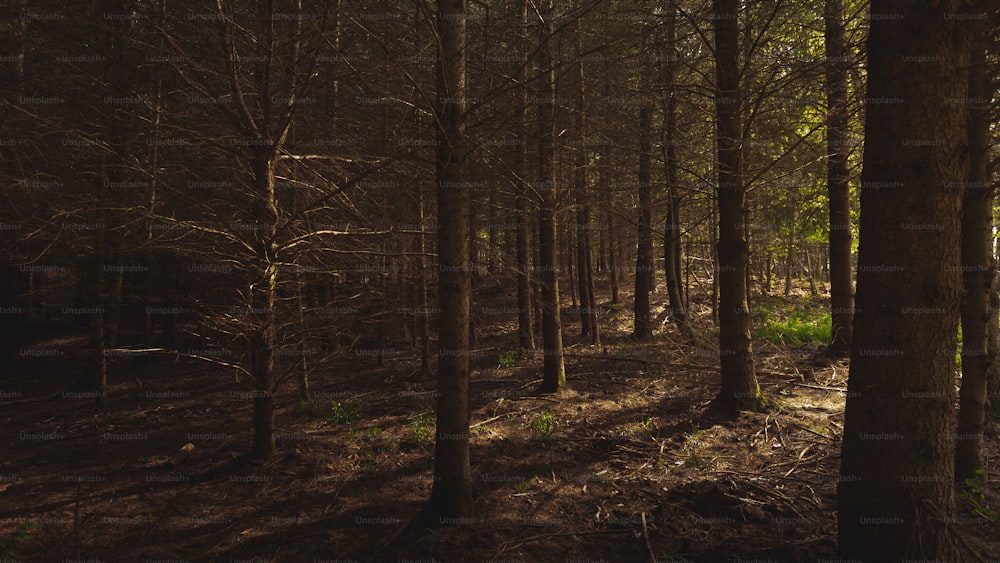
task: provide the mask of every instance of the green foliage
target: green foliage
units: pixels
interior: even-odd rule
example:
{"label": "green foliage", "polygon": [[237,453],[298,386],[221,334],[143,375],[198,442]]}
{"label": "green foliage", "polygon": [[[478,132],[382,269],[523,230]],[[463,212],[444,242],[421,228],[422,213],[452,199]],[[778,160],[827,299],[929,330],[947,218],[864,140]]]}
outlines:
{"label": "green foliage", "polygon": [[686,432],[685,435],[687,441],[696,442],[700,440],[704,435],[704,430],[699,429],[691,422],[692,429],[690,432]]}
{"label": "green foliage", "polygon": [[311,413],[315,411],[319,407],[319,402],[315,398],[309,399],[300,398],[297,408],[297,412],[304,414]]}
{"label": "green foliage", "polygon": [[430,413],[423,413],[414,418],[410,424],[413,430],[414,439],[418,442],[432,442],[434,438],[435,419]]}
{"label": "green foliage", "polygon": [[16,552],[28,542],[33,539],[32,531],[41,527],[39,524],[32,523],[28,521],[23,521],[10,538],[0,538],[0,548],[3,552],[0,556],[0,562],[4,563],[17,561]]}
{"label": "green foliage", "polygon": [[529,423],[529,427],[534,433],[537,438],[542,439],[549,439],[553,436],[557,429],[557,423],[552,412],[548,410],[546,410],[535,418]]}
{"label": "green foliage", "polygon": [[506,352],[500,355],[498,362],[498,368],[511,368],[515,366],[517,358],[515,352],[509,351],[511,352]]}
{"label": "green foliage", "polygon": [[328,423],[345,423],[350,422],[359,418],[363,407],[363,402],[354,400],[347,404],[342,404],[336,401],[332,402],[330,415],[324,420]]}
{"label": "green foliage", "polygon": [[[978,481],[975,479],[967,478],[964,482],[964,486],[961,492],[961,497],[970,503],[973,507],[970,511],[971,515],[983,518],[994,523],[996,518],[992,509],[987,502],[986,496],[980,488]],[[977,476],[984,481],[987,474],[985,470],[981,469],[976,471]]]}
{"label": "green foliage", "polygon": [[700,471],[706,471],[709,467],[709,461],[699,454],[695,452],[691,452],[685,460],[682,465],[687,468],[696,469]]}
{"label": "green foliage", "polygon": [[755,313],[755,336],[763,338],[775,344],[822,344],[831,342],[831,331],[832,321],[830,313],[825,311],[789,309],[782,310],[764,305],[759,305]]}

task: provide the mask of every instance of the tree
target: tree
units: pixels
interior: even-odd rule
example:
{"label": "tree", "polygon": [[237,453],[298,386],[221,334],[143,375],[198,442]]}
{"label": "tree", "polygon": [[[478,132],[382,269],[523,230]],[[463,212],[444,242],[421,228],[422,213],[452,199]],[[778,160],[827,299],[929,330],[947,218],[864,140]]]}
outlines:
{"label": "tree", "polygon": [[832,321],[830,352],[837,355],[845,355],[849,352],[853,327],[853,293],[851,251],[850,196],[848,162],[849,149],[848,142],[847,69],[848,64],[845,33],[843,0],[826,0],[824,13],[825,27],[827,118],[827,182],[829,206],[830,234],[829,238],[831,315]]}
{"label": "tree", "polygon": [[966,107],[957,101],[966,99],[972,28],[953,16],[970,8],[967,2],[872,1],[868,45],[869,75],[860,204],[861,208],[856,311],[843,439],[841,479],[838,485],[838,532],[840,557],[869,561],[898,561],[904,559],[961,560],[949,521],[954,509],[954,358],[961,289],[959,250],[962,192],[956,184],[966,177]]}
{"label": "tree", "polygon": [[715,36],[716,80],[716,112],[718,155],[718,178],[717,197],[719,228],[718,247],[718,267],[721,374],[721,389],[714,402],[721,410],[733,414],[741,410],[758,408],[763,400],[754,370],[751,337],[751,320],[747,295],[748,244],[745,235],[745,190],[742,167],[743,133],[741,115],[739,56],[739,0],[715,0],[713,4]]}
{"label": "tree", "polygon": [[555,95],[556,76],[551,57],[551,43],[553,11],[550,0],[542,0],[538,8],[538,42],[537,65],[540,72],[538,102],[538,142],[539,190],[541,199],[539,213],[539,262],[542,309],[543,363],[544,369],[541,391],[547,393],[560,392],[566,384],[560,312],[558,244],[556,219],[557,197],[557,188],[554,177]]}
{"label": "tree", "polygon": [[638,120],[638,140],[639,144],[638,165],[638,212],[634,307],[634,324],[632,337],[637,340],[649,340],[652,336],[652,322],[650,308],[650,294],[654,286],[652,214],[653,201],[652,194],[651,145],[653,108],[648,77],[649,71],[648,54],[640,54],[639,76],[640,102]]}
{"label": "tree", "polygon": [[578,279],[578,286],[580,298],[581,336],[591,336],[591,345],[600,345],[600,333],[597,321],[597,310],[593,277],[591,228],[592,224],[591,210],[586,195],[589,185],[588,175],[589,157],[589,146],[587,140],[586,91],[582,25],[583,17],[581,12],[582,2],[577,0],[575,7],[577,12],[575,32],[576,36],[575,54],[576,58],[575,67],[577,92],[576,123],[577,142],[575,163],[574,188],[576,211],[576,220]]}
{"label": "tree", "polygon": [[969,161],[962,202],[961,245],[961,267],[964,295],[961,312],[961,323],[963,338],[961,350],[962,368],[955,461],[955,477],[959,482],[977,477],[976,471],[982,469],[983,463],[981,454],[987,401],[987,374],[989,367],[988,346],[990,310],[990,295],[993,278],[992,217],[993,191],[989,181],[988,165],[989,157],[989,110],[987,101],[991,96],[986,60],[986,51],[980,43],[972,51],[967,102],[968,110],[967,134]]}
{"label": "tree", "polygon": [[681,225],[680,221],[681,201],[678,183],[678,157],[677,146],[679,137],[677,123],[677,105],[679,93],[675,84],[677,71],[680,59],[676,37],[677,17],[676,10],[672,8],[667,13],[665,25],[666,38],[664,64],[664,84],[666,89],[664,104],[664,139],[663,146],[665,175],[667,186],[667,211],[664,236],[664,255],[665,281],[672,318],[679,328],[689,339],[693,339],[694,333],[689,321],[687,306],[683,298],[681,282]]}
{"label": "tree", "polygon": [[514,79],[518,85],[516,94],[517,98],[515,110],[517,133],[514,162],[516,177],[515,209],[517,222],[516,229],[517,293],[518,327],[519,346],[522,351],[535,349],[533,322],[532,278],[530,264],[529,242],[530,226],[527,210],[527,194],[529,187],[526,177],[528,172],[528,90],[525,83],[528,65],[530,61],[529,54],[531,42],[529,38],[528,0],[520,0],[518,5],[521,31],[519,65]]}
{"label": "tree", "polygon": [[469,252],[470,208],[465,166],[466,154],[465,130],[466,108],[466,0],[437,0],[438,59],[436,120],[437,126],[437,199],[439,223],[438,242],[440,322],[439,326],[438,395],[434,468],[434,482],[430,498],[417,519],[417,528],[435,527],[471,517],[474,513],[469,448],[469,342],[471,291],[471,265]]}

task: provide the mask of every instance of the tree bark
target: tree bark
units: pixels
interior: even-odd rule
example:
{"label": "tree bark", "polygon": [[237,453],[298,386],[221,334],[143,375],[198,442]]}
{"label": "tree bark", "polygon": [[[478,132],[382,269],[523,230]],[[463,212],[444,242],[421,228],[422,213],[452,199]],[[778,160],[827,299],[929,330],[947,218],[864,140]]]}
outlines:
{"label": "tree bark", "polygon": [[[574,186],[576,210],[576,220],[578,287],[580,298],[581,326],[581,337],[590,336],[591,345],[600,345],[599,329],[597,325],[596,302],[594,292],[591,226],[592,222],[591,212],[587,197],[588,183],[589,150],[587,142],[586,95],[582,37],[582,17],[577,16],[576,25],[577,44],[576,49],[577,60],[575,65],[577,85],[577,120],[576,124],[578,145],[576,154]],[[578,0],[575,9],[580,10],[583,4]]]}
{"label": "tree bark", "polygon": [[988,82],[985,48],[978,44],[972,52],[969,77],[969,97],[967,132],[968,138],[968,174],[963,192],[961,236],[961,266],[964,294],[961,317],[963,339],[961,352],[962,364],[962,376],[959,397],[958,429],[955,457],[955,477],[959,482],[977,478],[976,472],[983,468],[982,447],[987,397],[988,348],[990,308],[990,292],[993,280],[992,217],[993,194],[988,172],[989,148],[989,106],[982,100],[987,100],[991,94]]}
{"label": "tree bark", "polygon": [[666,99],[664,111],[664,164],[667,187],[668,204],[664,236],[664,258],[665,280],[671,316],[680,331],[690,339],[694,339],[694,332],[689,320],[687,305],[684,301],[682,290],[680,207],[681,199],[679,192],[677,146],[678,142],[677,119],[677,102],[678,94],[675,83],[676,67],[680,59],[677,49],[676,36],[676,10],[670,9],[666,18],[666,54],[665,69]]}
{"label": "tree bark", "polygon": [[558,275],[559,264],[557,251],[558,241],[556,221],[557,189],[554,180],[554,146],[555,68],[552,63],[550,52],[551,21],[552,13],[551,0],[542,0],[539,6],[538,49],[538,66],[541,78],[538,106],[539,140],[538,156],[539,172],[539,191],[542,198],[539,216],[540,273],[542,293],[543,379],[540,391],[547,393],[560,392],[566,384],[561,327]]}
{"label": "tree bark", "polygon": [[270,128],[265,120],[264,134],[260,141],[260,147],[254,151],[251,164],[256,199],[251,203],[251,212],[254,218],[253,271],[260,276],[252,285],[250,292],[251,299],[247,317],[250,328],[250,343],[251,373],[255,388],[253,396],[254,414],[254,435],[252,453],[253,458],[263,459],[272,456],[276,450],[274,434],[275,430],[274,393],[276,385],[274,356],[275,334],[275,312],[278,277],[278,266],[275,254],[274,234],[276,229],[277,211],[274,187],[274,168],[276,157],[273,141],[270,136]]}
{"label": "tree bark", "polygon": [[439,227],[438,235],[440,319],[439,323],[438,394],[434,467],[434,481],[430,498],[415,522],[418,529],[460,523],[474,515],[469,444],[469,326],[471,295],[470,226],[470,204],[465,170],[466,150],[465,131],[466,109],[466,8],[464,0],[437,0],[438,59],[437,76],[437,192]]}
{"label": "tree bark", "polygon": [[748,246],[745,236],[745,189],[742,167],[742,127],[738,59],[740,50],[738,17],[740,0],[714,0],[716,67],[716,109],[718,152],[718,186],[717,193],[719,225],[718,258],[721,389],[713,404],[731,415],[741,410],[760,408],[762,395],[755,376],[751,338],[751,320],[747,297],[746,274],[748,266]]}
{"label": "tree bark", "polygon": [[1000,414],[1000,272],[997,267],[996,255],[993,262],[994,273],[990,291],[990,309],[988,321],[988,355],[987,384],[987,402],[989,411],[995,415]]}
{"label": "tree bark", "polygon": [[652,336],[652,322],[650,310],[650,293],[653,289],[652,198],[651,171],[651,126],[653,110],[648,90],[650,86],[645,77],[648,72],[645,63],[640,63],[640,71],[643,75],[640,84],[642,102],[639,109],[638,131],[639,135],[638,174],[638,217],[634,304],[634,324],[632,338],[639,340],[649,340]]}
{"label": "tree bark", "polygon": [[612,305],[620,302],[619,295],[618,272],[617,247],[617,240],[612,210],[612,196],[610,182],[610,171],[611,147],[609,142],[602,150],[598,164],[599,182],[599,187],[603,201],[604,213],[604,222],[605,228],[602,237],[606,237],[607,243],[607,266],[611,288]]}
{"label": "tree bark", "polygon": [[843,0],[826,0],[825,7],[826,91],[828,109],[827,124],[827,170],[830,231],[829,240],[830,286],[832,329],[832,340],[827,352],[836,356],[845,356],[849,354],[853,328],[853,290],[851,250],[850,197],[848,159],[849,154],[848,125],[849,113],[847,103],[847,56]]}
{"label": "tree bark", "polygon": [[937,3],[873,0],[868,45],[869,73],[861,193],[860,239],[855,321],[852,345],[838,499],[839,552],[841,558],[869,561],[898,561],[906,559],[964,560],[953,537],[955,420],[954,361],[961,289],[959,252],[962,192],[957,188],[966,175],[966,100],[971,33],[968,22],[947,17],[952,11],[963,13],[961,2]]}

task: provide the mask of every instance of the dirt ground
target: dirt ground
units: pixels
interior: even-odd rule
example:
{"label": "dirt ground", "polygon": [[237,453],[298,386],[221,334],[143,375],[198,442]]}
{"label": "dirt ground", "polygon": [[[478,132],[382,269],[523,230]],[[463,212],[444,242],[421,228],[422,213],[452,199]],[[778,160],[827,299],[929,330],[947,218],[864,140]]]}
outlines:
{"label": "dirt ground", "polygon": [[[659,325],[655,340],[641,344],[628,341],[630,303],[606,307],[602,347],[591,347],[579,339],[575,319],[566,318],[568,393],[558,397],[535,395],[541,375],[541,357],[516,357],[516,327],[510,318],[491,317],[480,323],[472,384],[472,467],[478,516],[472,520],[418,536],[401,533],[429,496],[433,458],[434,381],[414,381],[420,360],[413,349],[392,357],[380,368],[373,358],[344,358],[314,376],[315,404],[300,404],[292,380],[279,395],[277,456],[265,462],[250,460],[250,388],[229,370],[187,359],[155,358],[139,367],[129,358],[115,359],[111,374],[110,410],[98,413],[90,398],[60,395],[79,378],[82,337],[55,339],[24,335],[25,346],[63,349],[67,357],[26,357],[0,372],[0,444],[0,559],[20,561],[409,561],[813,561],[836,556],[835,498],[847,373],[846,362],[817,362],[815,347],[781,347],[755,341],[757,375],[772,404],[771,412],[745,414],[735,421],[714,420],[705,410],[718,388],[718,364],[707,309],[694,310],[705,341],[693,345],[683,342],[668,322]],[[992,508],[992,521],[972,513],[976,506],[960,498],[957,529],[984,557],[1000,561],[999,488],[995,469],[978,505]],[[1000,458],[995,422],[988,432],[987,464],[994,469]],[[509,295],[498,295],[490,304],[512,306]],[[177,455],[188,442],[195,447],[184,460]]]}

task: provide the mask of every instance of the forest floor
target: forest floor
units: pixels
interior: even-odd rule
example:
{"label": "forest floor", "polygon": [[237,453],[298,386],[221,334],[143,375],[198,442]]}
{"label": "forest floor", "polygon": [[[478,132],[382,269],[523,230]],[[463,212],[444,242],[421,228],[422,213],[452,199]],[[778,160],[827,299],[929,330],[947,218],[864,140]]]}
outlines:
{"label": "forest floor", "polygon": [[[78,360],[24,358],[0,372],[3,408],[0,412],[0,560],[203,561],[623,561],[813,561],[836,556],[836,490],[847,374],[846,361],[818,361],[819,344],[782,346],[755,339],[756,374],[770,401],[770,412],[746,413],[732,421],[714,419],[706,408],[718,389],[718,361],[708,308],[692,304],[701,343],[685,343],[663,315],[662,290],[654,295],[656,338],[648,343],[630,342],[631,304],[607,305],[600,348],[579,339],[576,319],[564,317],[569,391],[557,397],[535,394],[541,372],[541,356],[517,357],[515,320],[480,317],[472,383],[472,468],[478,515],[468,522],[415,536],[401,533],[429,496],[432,475],[435,397],[433,380],[415,381],[420,359],[409,347],[377,367],[373,358],[345,358],[314,377],[315,403],[299,402],[293,380],[278,397],[278,453],[271,461],[250,461],[250,389],[229,371],[188,360],[157,359],[137,368],[128,360],[115,361],[111,375],[110,410],[99,413],[88,398],[59,398],[80,376]],[[999,560],[1000,479],[995,471],[977,501],[994,520],[974,514],[975,506],[960,496],[956,528],[987,558]],[[796,296],[782,300],[789,308],[823,310],[825,299]],[[988,430],[987,467],[1000,463],[997,423]],[[83,337],[28,343],[71,351],[82,349]],[[510,294],[496,292],[482,296],[476,306],[512,307]],[[187,442],[196,446],[187,459],[166,464]]]}

